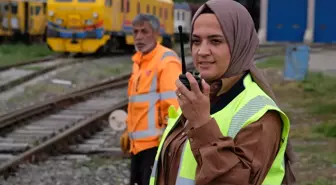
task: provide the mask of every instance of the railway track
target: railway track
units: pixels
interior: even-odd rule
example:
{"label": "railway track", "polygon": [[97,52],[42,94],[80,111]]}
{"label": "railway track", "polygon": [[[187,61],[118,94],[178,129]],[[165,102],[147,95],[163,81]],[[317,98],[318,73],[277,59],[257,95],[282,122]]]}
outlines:
{"label": "railway track", "polygon": [[64,58],[60,56],[52,56],[54,57],[43,58],[39,60],[29,61],[24,63],[20,63],[9,66],[2,67],[0,70],[0,78],[2,78],[0,85],[0,93],[22,84],[34,78],[52,71],[57,69],[63,67],[86,61],[83,59],[78,59]]}
{"label": "railway track", "polygon": [[[25,62],[18,63],[11,65],[0,67],[0,93],[22,84],[39,76],[50,72],[60,68],[91,60],[101,57],[96,55],[91,55],[83,57],[63,57],[63,55],[56,55],[39,59]],[[110,55],[114,57],[117,56],[123,55],[126,53],[116,52]]]}
{"label": "railway track", "polygon": [[0,66],[0,71],[8,70],[9,69],[22,66],[27,65],[39,63],[44,62],[46,62],[57,59],[58,58],[62,56],[60,55],[51,55],[53,56],[49,56],[38,59],[30,60],[31,61],[20,62],[8,65],[2,66]]}
{"label": "railway track", "polygon": [[[11,175],[18,167],[22,163],[26,161],[33,162],[44,159],[54,153],[85,154],[106,152],[112,155],[122,155],[119,148],[115,148],[112,146],[104,146],[104,141],[111,133],[111,129],[105,124],[100,124],[102,120],[106,122],[110,113],[118,109],[126,110],[127,104],[127,86],[130,73],[117,78],[94,85],[85,89],[74,92],[61,97],[15,111],[0,117],[0,174],[6,176]],[[259,59],[273,55],[261,55],[255,59]],[[190,62],[187,68],[190,70],[192,66]]]}
{"label": "railway track", "polygon": [[61,97],[57,99],[22,110],[11,115],[0,117],[1,126],[0,139],[0,174],[8,175],[13,166],[17,165],[24,160],[33,161],[43,154],[47,152],[57,151],[80,138],[78,137],[85,137],[90,135],[97,130],[101,126],[94,123],[101,119],[105,119],[112,110],[125,108],[127,104],[126,90],[128,79],[128,74],[109,82],[102,86],[89,88],[86,90]]}

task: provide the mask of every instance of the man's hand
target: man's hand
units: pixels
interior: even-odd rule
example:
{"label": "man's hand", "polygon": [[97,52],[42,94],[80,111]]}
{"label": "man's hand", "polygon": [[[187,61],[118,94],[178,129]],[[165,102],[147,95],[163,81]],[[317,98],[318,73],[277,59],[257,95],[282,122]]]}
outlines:
{"label": "man's hand", "polygon": [[120,146],[124,154],[125,152],[125,154],[129,153],[130,147],[130,142],[127,130],[126,129],[122,135],[121,134],[120,141]]}

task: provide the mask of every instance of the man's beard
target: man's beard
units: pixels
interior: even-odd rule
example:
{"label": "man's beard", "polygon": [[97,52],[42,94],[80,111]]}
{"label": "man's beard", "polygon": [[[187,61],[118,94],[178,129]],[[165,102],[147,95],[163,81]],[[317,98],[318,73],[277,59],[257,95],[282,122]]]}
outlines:
{"label": "man's beard", "polygon": [[156,46],[156,42],[153,42],[151,45],[146,47],[147,48],[149,48],[145,51],[141,51],[135,44],[134,47],[137,52],[140,52],[146,54],[153,50],[155,47]]}
{"label": "man's beard", "polygon": [[135,50],[136,52],[140,52],[140,51],[136,45],[134,45]]}

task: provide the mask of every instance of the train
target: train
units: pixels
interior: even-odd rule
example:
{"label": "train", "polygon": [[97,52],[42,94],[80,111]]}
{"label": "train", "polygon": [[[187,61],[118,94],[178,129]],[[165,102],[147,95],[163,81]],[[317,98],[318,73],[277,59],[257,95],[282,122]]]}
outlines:
{"label": "train", "polygon": [[150,13],[156,15],[159,19],[161,24],[160,31],[160,35],[158,41],[167,47],[171,48],[174,42],[173,35],[173,28],[174,14],[173,16],[174,2],[171,0],[139,0],[137,1],[123,0],[49,0],[47,5],[48,9],[48,18],[47,41],[48,46],[55,52],[85,53],[104,52],[110,52],[118,50],[132,50],[134,42],[132,34],[132,28],[131,24],[136,15],[140,13]]}
{"label": "train", "polygon": [[0,39],[2,40],[9,39],[13,41],[18,40],[23,40],[28,43],[29,43],[36,39],[39,40],[46,40],[46,33],[47,19],[46,15],[47,9],[47,4],[46,0],[1,0],[0,5]]}
{"label": "train", "polygon": [[[201,4],[185,2],[179,3],[168,0],[140,0],[136,1],[126,0],[2,0],[0,3],[0,39],[7,38],[14,40],[24,40],[28,42],[36,38],[41,39],[45,42],[52,51],[64,53],[92,53],[109,52],[119,50],[130,51],[134,51],[131,22],[138,13],[150,13],[156,15],[159,19],[161,23],[159,42],[165,46],[171,48],[175,42],[180,42],[177,26],[183,25],[183,42],[189,42],[189,36],[191,29],[191,19]],[[260,0],[235,0],[245,6],[251,14],[255,22],[257,31],[259,26],[259,18]]]}

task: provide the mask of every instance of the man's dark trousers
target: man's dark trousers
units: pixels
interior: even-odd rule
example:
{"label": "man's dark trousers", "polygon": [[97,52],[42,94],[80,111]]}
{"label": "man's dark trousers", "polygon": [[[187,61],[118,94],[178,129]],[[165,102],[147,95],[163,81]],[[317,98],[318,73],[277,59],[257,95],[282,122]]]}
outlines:
{"label": "man's dark trousers", "polygon": [[140,152],[135,155],[131,155],[131,172],[130,185],[136,185],[135,182],[138,185],[149,185],[150,177],[156,154],[158,147],[154,147],[154,148],[147,149]]}

